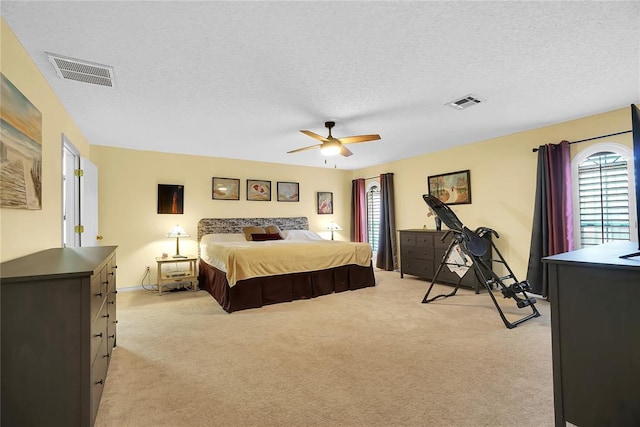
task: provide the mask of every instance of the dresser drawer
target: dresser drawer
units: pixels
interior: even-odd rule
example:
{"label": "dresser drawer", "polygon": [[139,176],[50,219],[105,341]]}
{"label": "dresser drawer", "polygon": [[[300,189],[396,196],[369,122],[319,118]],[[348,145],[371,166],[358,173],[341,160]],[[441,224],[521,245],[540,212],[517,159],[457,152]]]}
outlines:
{"label": "dresser drawer", "polygon": [[90,345],[91,351],[91,361],[93,362],[99,349],[101,345],[103,340],[106,340],[107,336],[107,319],[105,316],[108,314],[107,309],[107,305],[104,303],[98,315],[94,320],[92,324]]}
{"label": "dresser drawer", "polygon": [[112,350],[116,343],[116,326],[117,322],[116,299],[116,294],[117,293],[113,292],[108,295],[106,306],[107,306],[107,312],[109,316],[107,320],[107,335],[108,345],[107,350],[109,355],[111,355]]}
{"label": "dresser drawer", "polygon": [[424,278],[430,278],[434,275],[433,265],[433,261],[428,261],[410,258],[402,258],[401,263],[401,270],[403,274],[409,274],[417,276]]}
{"label": "dresser drawer", "polygon": [[107,287],[107,278],[106,269],[102,269],[99,274],[95,274],[91,279],[90,302],[90,306],[91,310],[90,319],[93,321],[101,308],[103,304],[106,299],[107,293],[106,291]]}
{"label": "dresser drawer", "polygon": [[434,238],[432,234],[421,233],[417,233],[415,237],[416,241],[416,246],[433,248],[431,247],[433,247]]}
{"label": "dresser drawer", "polygon": [[423,260],[433,260],[434,256],[434,251],[432,247],[416,246],[410,246],[406,247],[402,247],[401,252],[401,258],[413,258]]}
{"label": "dresser drawer", "polygon": [[91,417],[91,426],[93,424],[100,401],[106,378],[109,358],[107,351],[107,340],[103,338],[98,353],[92,365],[91,372]]}
{"label": "dresser drawer", "polygon": [[415,246],[416,244],[416,233],[411,233],[401,232],[400,235],[400,242],[401,248],[408,246]]}

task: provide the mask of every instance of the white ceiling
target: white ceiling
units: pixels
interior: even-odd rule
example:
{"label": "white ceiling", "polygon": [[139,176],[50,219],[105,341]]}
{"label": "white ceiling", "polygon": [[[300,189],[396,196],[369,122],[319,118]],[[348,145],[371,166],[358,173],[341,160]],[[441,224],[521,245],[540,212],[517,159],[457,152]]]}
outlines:
{"label": "white ceiling", "polygon": [[[441,1],[419,2],[299,2],[81,1],[33,2],[4,0],[0,12],[91,144],[148,150],[344,169],[357,169],[628,106],[640,100],[640,2],[473,2]],[[51,52],[115,67],[115,89],[58,79],[44,52]],[[326,167],[318,149],[287,155],[290,150],[318,143],[298,131],[304,128],[325,136],[324,121],[335,120],[334,137],[379,133],[382,140],[348,146],[355,155],[348,158],[332,157]],[[461,112],[443,105],[469,93],[486,101]]]}

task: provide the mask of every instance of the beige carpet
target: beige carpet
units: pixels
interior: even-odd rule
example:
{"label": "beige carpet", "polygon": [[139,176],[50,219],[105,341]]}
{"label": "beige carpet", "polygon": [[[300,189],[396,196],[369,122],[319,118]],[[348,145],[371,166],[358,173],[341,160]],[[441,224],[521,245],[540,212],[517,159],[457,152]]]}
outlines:
{"label": "beige carpet", "polygon": [[[429,283],[406,276],[401,280],[398,273],[376,271],[377,287],[227,314],[205,291],[157,294],[142,290],[118,293],[118,346],[114,351],[95,426],[519,426],[553,426],[553,397],[549,303],[540,300],[537,305],[542,315],[511,330],[505,328],[488,295],[461,290],[457,296],[428,304],[420,304]],[[508,317],[515,319],[520,312],[511,300],[500,299]],[[435,293],[450,292],[450,286],[436,286]]]}

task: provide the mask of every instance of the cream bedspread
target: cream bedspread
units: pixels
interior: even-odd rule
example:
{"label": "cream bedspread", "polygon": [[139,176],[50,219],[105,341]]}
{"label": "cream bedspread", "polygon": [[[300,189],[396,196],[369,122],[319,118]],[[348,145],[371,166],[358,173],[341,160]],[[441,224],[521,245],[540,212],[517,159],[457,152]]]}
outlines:
{"label": "cream bedspread", "polygon": [[229,286],[235,285],[238,281],[251,278],[302,272],[315,271],[352,264],[368,267],[371,263],[372,249],[368,243],[360,243],[337,241],[299,241],[273,240],[275,241],[254,242],[250,241],[240,242],[209,242],[201,244],[201,258],[209,264],[225,272]]}

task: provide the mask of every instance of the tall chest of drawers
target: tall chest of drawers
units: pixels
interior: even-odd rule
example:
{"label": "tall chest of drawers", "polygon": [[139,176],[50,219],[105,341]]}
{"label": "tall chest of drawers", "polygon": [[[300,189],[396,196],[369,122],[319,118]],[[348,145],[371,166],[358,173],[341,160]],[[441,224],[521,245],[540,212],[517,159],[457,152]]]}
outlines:
{"label": "tall chest of drawers", "polygon": [[1,413],[0,424],[10,426],[93,426],[99,404],[112,351],[116,344],[116,246],[79,248],[53,248],[0,264],[1,332]]}
{"label": "tall chest of drawers", "polygon": [[[407,274],[431,280],[434,276],[454,235],[449,235],[443,242],[442,239],[446,232],[445,230],[408,229],[399,231],[400,240],[401,270],[401,278]],[[471,268],[462,279],[459,285],[473,289],[478,293],[484,286],[476,277]],[[438,282],[442,283],[455,284],[459,281],[459,277],[456,273],[451,272],[445,265],[438,276]],[[488,261],[492,255],[490,250],[484,258]],[[491,247],[490,235],[486,235],[489,247]]]}

